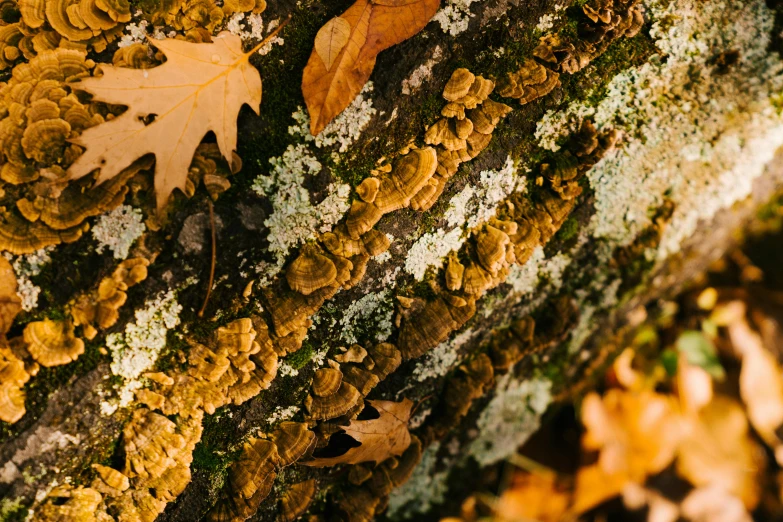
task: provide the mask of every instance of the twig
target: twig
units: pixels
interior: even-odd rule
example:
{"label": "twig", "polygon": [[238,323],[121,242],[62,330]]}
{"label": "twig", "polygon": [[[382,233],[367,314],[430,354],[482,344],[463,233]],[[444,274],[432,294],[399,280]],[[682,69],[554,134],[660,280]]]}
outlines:
{"label": "twig", "polygon": [[289,23],[291,19],[291,15],[289,15],[273,32],[268,35],[258,44],[250,51],[245,55],[248,57],[259,50],[270,41]]}
{"label": "twig", "polygon": [[216,234],[214,212],[212,201],[207,199],[209,210],[211,233],[211,243],[212,247],[211,252],[211,260],[210,273],[206,295],[202,306],[198,313],[198,317],[202,317],[207,306],[211,292],[211,289],[213,285],[216,262]]}

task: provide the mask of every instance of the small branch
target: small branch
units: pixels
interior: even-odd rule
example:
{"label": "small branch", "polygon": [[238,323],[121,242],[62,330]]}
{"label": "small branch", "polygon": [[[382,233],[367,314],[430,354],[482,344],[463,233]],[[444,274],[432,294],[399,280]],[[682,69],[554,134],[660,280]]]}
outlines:
{"label": "small branch", "polygon": [[270,41],[289,23],[291,19],[290,13],[286,20],[285,20],[271,33],[267,36],[257,45],[246,54],[248,57],[259,50]]}
{"label": "small branch", "polygon": [[214,212],[212,201],[207,199],[209,210],[211,233],[211,260],[210,273],[206,295],[202,306],[198,313],[198,317],[202,317],[207,306],[211,292],[211,289],[213,285],[216,262],[216,234]]}

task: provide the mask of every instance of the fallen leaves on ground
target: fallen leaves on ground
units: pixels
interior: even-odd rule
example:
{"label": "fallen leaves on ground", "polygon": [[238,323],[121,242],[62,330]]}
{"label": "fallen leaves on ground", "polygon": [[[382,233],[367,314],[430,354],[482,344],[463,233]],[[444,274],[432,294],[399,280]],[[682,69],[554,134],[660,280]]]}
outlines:
{"label": "fallen leaves on ground", "polygon": [[576,478],[575,511],[583,512],[608,499],[620,494],[624,486],[629,482],[640,483],[649,475],[660,471],[670,464],[674,457],[681,434],[679,416],[672,398],[649,391],[635,393],[613,388],[603,398],[593,392],[584,399],[582,406],[582,420],[586,429],[582,442],[583,449],[589,452],[598,451],[598,459],[595,464],[580,468]]}
{"label": "fallen leaves on ground", "polygon": [[310,116],[310,131],[313,136],[319,134],[329,122],[345,109],[360,92],[372,73],[377,55],[382,51],[411,37],[423,29],[439,8],[440,0],[358,0],[347,11],[326,23],[316,35],[313,51],[303,73],[302,90]]}
{"label": "fallen leaves on ground", "polygon": [[407,427],[411,415],[412,401],[405,399],[399,402],[376,400],[368,400],[367,403],[379,412],[379,418],[367,420],[354,420],[347,426],[343,428],[345,433],[361,444],[357,447],[351,448],[345,453],[337,457],[317,458],[302,464],[315,467],[333,466],[339,464],[354,464],[373,461],[379,463],[391,457],[399,456],[407,449],[411,442],[411,437]]}
{"label": "fallen leaves on ground", "polygon": [[546,470],[542,470],[515,477],[514,482],[509,489],[504,492],[497,501],[496,516],[502,520],[535,520],[543,522],[556,522],[562,520],[569,508],[571,494],[558,483],[558,478],[556,474]]}
{"label": "fallen leaves on ground", "polygon": [[[767,301],[754,301],[752,291],[707,288],[698,296],[685,294],[683,308],[674,302],[661,303],[660,315],[639,326],[631,346],[622,352],[607,373],[603,388],[584,397],[573,430],[582,424],[578,456],[565,465],[561,456],[572,452],[551,441],[553,432],[569,433],[561,427],[544,430],[537,441],[508,462],[521,467],[497,494],[477,492],[464,503],[459,517],[441,519],[450,522],[485,522],[628,519],[656,522],[749,522],[754,519],[774,519],[783,509],[783,368],[779,360],[783,351],[783,336],[779,335],[783,306],[783,294],[760,290]],[[554,467],[550,469],[540,463],[548,458]],[[673,321],[678,309],[688,311]],[[773,303],[768,310],[758,302]],[[547,443],[553,456],[546,455]]]}
{"label": "fallen leaves on ground", "polygon": [[725,396],[718,395],[689,422],[689,432],[679,446],[677,462],[677,473],[695,486],[717,488],[725,493],[742,500],[748,510],[752,510],[759,501],[759,475],[764,466],[763,451],[751,438],[746,414],[739,402]]}
{"label": "fallen leaves on ground", "polygon": [[260,108],[262,85],[258,70],[249,63],[249,57],[256,49],[243,54],[240,37],[223,31],[210,43],[196,43],[172,39],[150,40],[150,44],[165,54],[167,62],[152,69],[130,69],[102,64],[103,75],[82,80],[76,87],[93,95],[96,100],[129,107],[127,111],[110,121],[86,130],[74,142],[87,149],[68,169],[68,179],[78,179],[100,168],[98,183],[111,179],[137,159],[147,154],[155,154],[155,188],[158,210],[162,208],[175,188],[185,191],[189,166],[197,147],[209,131],[214,132],[221,153],[230,161],[237,144],[236,120],[241,106],[247,103],[257,114]]}
{"label": "fallen leaves on ground", "polygon": [[0,335],[5,334],[10,328],[16,316],[21,310],[21,300],[17,294],[17,279],[13,267],[6,258],[0,256]]}

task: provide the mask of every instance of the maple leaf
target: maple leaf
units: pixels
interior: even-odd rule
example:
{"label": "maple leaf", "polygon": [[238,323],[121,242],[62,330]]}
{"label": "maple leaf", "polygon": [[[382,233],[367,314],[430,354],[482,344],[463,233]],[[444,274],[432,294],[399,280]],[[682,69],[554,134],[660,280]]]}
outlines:
{"label": "maple leaf", "polygon": [[326,23],[316,35],[314,48],[303,74],[302,89],[311,119],[310,128],[311,134],[316,135],[333,119],[348,106],[360,92],[372,73],[378,53],[411,37],[423,29],[439,8],[440,0],[358,0],[346,12]]}
{"label": "maple leaf", "polygon": [[98,183],[111,179],[141,156],[152,153],[156,156],[155,187],[158,210],[162,208],[175,188],[185,189],[188,169],[196,148],[207,133],[214,131],[221,154],[229,160],[236,148],[237,138],[236,120],[241,106],[247,103],[258,115],[260,107],[262,87],[259,71],[249,63],[249,56],[276,34],[286,24],[282,24],[266,40],[248,53],[243,53],[240,38],[227,32],[219,33],[212,43],[195,43],[172,39],[150,40],[150,44],[163,52],[167,60],[162,66],[144,70],[101,65],[103,76],[84,79],[75,87],[93,95],[96,100],[129,107],[127,111],[110,121],[88,129],[72,141],[87,149],[67,170],[68,179],[78,179],[100,168]]}
{"label": "maple leaf", "polygon": [[405,398],[402,402],[375,400],[366,401],[380,413],[379,418],[368,420],[353,420],[348,426],[343,428],[346,433],[360,443],[360,446],[349,449],[345,454],[336,457],[318,458],[302,463],[309,466],[318,467],[332,466],[339,464],[354,464],[372,461],[381,462],[391,457],[400,455],[407,449],[411,442],[411,436],[408,430],[408,422],[410,418],[413,402]]}

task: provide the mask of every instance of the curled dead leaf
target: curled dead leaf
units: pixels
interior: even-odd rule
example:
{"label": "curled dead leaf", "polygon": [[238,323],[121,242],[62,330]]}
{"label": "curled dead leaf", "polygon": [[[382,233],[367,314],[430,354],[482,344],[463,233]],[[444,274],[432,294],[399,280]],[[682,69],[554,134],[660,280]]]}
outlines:
{"label": "curled dead leaf", "polygon": [[408,422],[410,418],[413,402],[408,399],[399,402],[376,400],[366,401],[380,413],[379,418],[367,420],[354,420],[344,428],[345,433],[361,444],[357,447],[350,448],[346,453],[336,457],[316,458],[303,464],[315,467],[333,466],[339,464],[355,464],[372,461],[379,463],[391,457],[399,456],[407,449],[411,442],[411,436],[408,430]]}
{"label": "curled dead leaf", "polygon": [[303,74],[302,89],[310,116],[310,132],[314,135],[319,134],[329,122],[345,109],[360,92],[373,70],[378,53],[409,38],[422,30],[438,10],[439,0],[358,0],[346,12],[328,22],[319,31],[316,37],[314,48]]}

